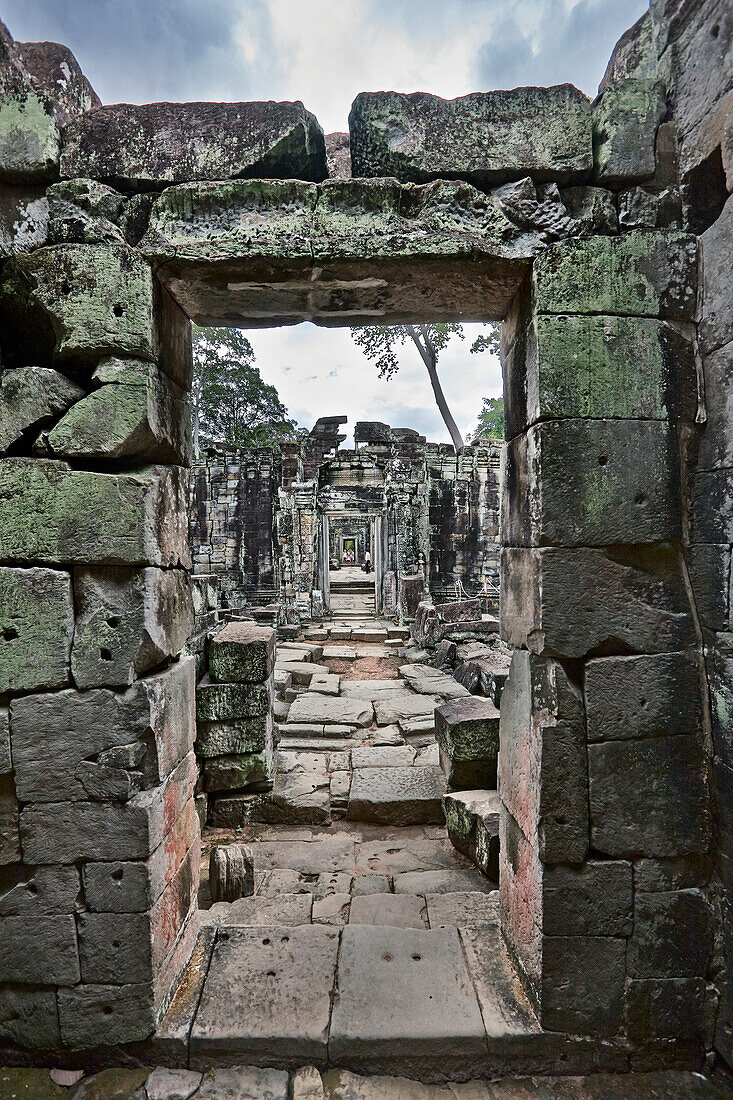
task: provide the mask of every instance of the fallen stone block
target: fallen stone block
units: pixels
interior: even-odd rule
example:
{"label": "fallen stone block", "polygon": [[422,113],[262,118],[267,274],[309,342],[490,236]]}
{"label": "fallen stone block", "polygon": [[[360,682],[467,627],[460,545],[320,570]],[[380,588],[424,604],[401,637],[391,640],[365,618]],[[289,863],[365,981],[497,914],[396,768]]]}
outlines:
{"label": "fallen stone block", "polygon": [[[99,688],[84,692],[71,689],[14,699],[11,705],[11,727],[16,788],[25,803],[56,803],[63,808],[65,802],[109,799],[126,802],[141,790],[159,785],[189,754],[195,738],[194,697],[194,659],[186,658],[158,674],[136,682],[122,694]],[[38,738],[43,738],[44,754],[38,754]]]}
{"label": "fallen stone block", "polygon": [[0,454],[5,452],[25,435],[32,438],[40,429],[60,417],[76,402],[85,397],[85,391],[62,374],[50,369],[31,366],[4,371],[0,381]]}
{"label": "fallen stone block", "polygon": [[499,878],[499,828],[500,798],[496,790],[468,790],[444,795],[443,806],[448,835],[455,848],[474,862],[486,876],[497,882]]}
{"label": "fallen stone block", "polygon": [[569,83],[549,88],[524,88],[471,94],[448,101],[427,93],[404,94],[393,92],[360,93],[353,103],[349,118],[353,176],[358,177],[393,176],[403,182],[423,183],[435,179],[463,179],[482,188],[529,176],[538,181],[568,183],[588,177],[592,164],[590,104],[586,97]]}
{"label": "fallen stone block", "polygon": [[436,735],[440,749],[440,762],[449,786],[458,789],[495,788],[497,780],[497,765],[499,749],[499,712],[490,701],[470,696],[464,699],[456,699],[436,707],[435,712]]}
{"label": "fallen stone block", "polygon": [[62,461],[44,459],[6,458],[0,461],[0,498],[5,502],[3,523],[0,532],[0,556],[6,560],[24,562],[55,561],[73,564],[190,566],[187,526],[188,471],[175,467],[152,466],[135,473],[110,474],[74,469]]}
{"label": "fallen stone block", "polygon": [[209,671],[212,681],[253,683],[266,681],[273,672],[275,655],[275,630],[244,622],[231,622],[215,635],[209,643],[208,655]]}
{"label": "fallen stone block", "polygon": [[70,574],[46,568],[16,568],[0,567],[0,693],[58,688],[69,682],[69,666],[74,625],[74,613]]}
{"label": "fallen stone block", "polygon": [[191,458],[188,428],[187,394],[152,363],[111,358],[100,364],[91,378],[99,387],[76,403],[49,432],[44,432],[33,449],[39,453],[65,458],[106,460],[124,458],[188,466]]}
{"label": "fallen stone block", "polygon": [[423,695],[416,695],[410,692],[385,693],[376,699],[374,705],[377,724],[381,726],[397,724],[402,728],[402,720],[419,717],[433,716],[436,705],[440,701],[431,696]]}
{"label": "fallen stone block", "polygon": [[329,696],[339,696],[340,676],[331,674],[317,674],[312,677],[309,687],[310,691]]}
{"label": "fallen stone block", "polygon": [[64,127],[60,171],[63,179],[90,175],[122,190],[144,191],[175,183],[199,180],[224,180],[232,178],[324,180],[327,176],[324,134],[316,119],[301,103],[272,102],[116,104],[100,107]]}
{"label": "fallen stone block", "polygon": [[445,781],[442,772],[438,768],[392,767],[388,768],[363,768],[354,770],[347,812],[347,819],[397,825],[443,823],[442,797],[445,792]]}
{"label": "fallen stone block", "polygon": [[13,339],[9,344],[9,365],[13,366],[13,348],[21,354],[24,340],[46,357],[86,359],[118,354],[155,362],[158,352],[158,335],[155,325],[155,295],[151,268],[136,251],[123,244],[85,245],[70,244],[43,247],[28,255],[18,254],[7,263],[0,284],[0,312],[14,327]]}
{"label": "fallen stone block", "polygon": [[166,659],[177,656],[193,630],[193,611],[188,575],[182,570],[164,570],[153,567],[139,570],[123,567],[79,567],[74,574],[76,618],[71,658],[71,668],[75,683],[81,688],[104,686],[124,687]]}
{"label": "fallen stone block", "polygon": [[351,641],[355,643],[384,643],[387,639],[387,633],[386,629],[370,628],[353,628],[351,632]]}
{"label": "fallen stone block", "polygon": [[293,685],[304,686],[308,686],[315,674],[329,674],[328,666],[315,663],[309,660],[299,661],[278,658],[275,667],[290,673]]}
{"label": "fallen stone block", "polygon": [[324,724],[324,726],[341,725],[364,727],[371,725],[373,714],[371,703],[357,697],[347,698],[324,696],[314,692],[299,695],[292,704],[289,712],[287,727],[295,723]]}
{"label": "fallen stone block", "polygon": [[410,767],[415,761],[415,751],[410,745],[400,745],[383,747],[369,746],[362,746],[354,747],[351,751],[352,768],[401,767]]}
{"label": "fallen stone block", "polygon": [[214,902],[231,902],[254,893],[254,866],[251,851],[244,844],[215,846],[211,851],[209,865],[209,883],[211,895]]}

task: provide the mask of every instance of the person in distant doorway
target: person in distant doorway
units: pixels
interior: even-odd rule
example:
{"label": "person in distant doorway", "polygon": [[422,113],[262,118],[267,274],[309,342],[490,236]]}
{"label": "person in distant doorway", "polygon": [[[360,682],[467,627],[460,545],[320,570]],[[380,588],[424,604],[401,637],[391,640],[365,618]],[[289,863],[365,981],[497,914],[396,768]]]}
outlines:
{"label": "person in distant doorway", "polygon": [[372,571],[372,566],[371,562],[370,553],[366,551],[364,559],[364,563],[363,568],[364,572],[368,574]]}

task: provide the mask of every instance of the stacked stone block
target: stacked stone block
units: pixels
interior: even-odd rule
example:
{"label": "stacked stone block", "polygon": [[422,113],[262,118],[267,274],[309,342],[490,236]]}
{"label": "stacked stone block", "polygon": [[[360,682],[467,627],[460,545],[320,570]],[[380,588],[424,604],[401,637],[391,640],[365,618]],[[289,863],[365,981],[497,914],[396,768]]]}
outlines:
{"label": "stacked stone block", "polygon": [[[536,261],[531,283],[519,295],[502,338],[508,429],[502,568],[502,634],[517,647],[501,701],[501,893],[503,930],[546,1028],[607,1037],[623,1035],[636,1046],[672,1040],[693,1051],[703,1038],[705,979],[712,949],[711,914],[703,870],[711,834],[707,754],[700,699],[700,649],[684,568],[679,435],[690,430],[696,410],[692,326],[696,305],[697,249],[695,238],[677,232],[631,233],[554,246]],[[674,939],[697,944],[693,950],[675,951]]]}
{"label": "stacked stone block", "polygon": [[471,696],[467,698],[458,698],[444,703],[435,708],[435,731],[440,750],[440,762],[450,790],[487,789],[496,789],[500,716],[499,712],[490,700]]}
{"label": "stacked stone block", "polygon": [[275,630],[246,621],[232,621],[210,639],[208,646],[208,673],[197,686],[197,728],[196,751],[201,760],[205,790],[210,799],[236,792],[267,790],[272,787],[274,768],[273,718]]}

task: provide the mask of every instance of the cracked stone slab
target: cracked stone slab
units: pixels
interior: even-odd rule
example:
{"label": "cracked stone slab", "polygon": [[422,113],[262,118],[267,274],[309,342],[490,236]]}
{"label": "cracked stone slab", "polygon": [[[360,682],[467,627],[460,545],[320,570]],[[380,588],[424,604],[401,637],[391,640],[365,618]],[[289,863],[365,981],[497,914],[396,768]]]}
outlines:
{"label": "cracked stone slab", "polygon": [[255,896],[245,897],[233,902],[217,902],[201,914],[202,923],[220,926],[270,926],[274,925],[291,926],[307,924],[311,921],[312,894],[296,892],[294,893],[281,893],[275,896]]}
{"label": "cracked stone slab", "polygon": [[486,880],[476,871],[453,870],[434,870],[410,872],[396,875],[394,881],[394,889],[396,893],[439,894],[470,891],[486,893],[490,893],[496,890],[496,884]]}
{"label": "cracked stone slab", "polygon": [[443,823],[442,797],[445,792],[445,779],[440,769],[428,767],[388,767],[354,769],[347,814],[347,819],[399,825]]}
{"label": "cracked stone slab", "polygon": [[430,927],[434,929],[441,926],[459,927],[471,929],[487,925],[500,925],[499,892],[495,889],[490,895],[478,890],[449,892],[444,894],[426,894],[426,900]]}
{"label": "cracked stone slab", "polygon": [[331,836],[320,836],[310,841],[255,841],[251,846],[256,871],[270,870],[276,868],[290,868],[308,874],[331,873],[337,871],[352,871],[354,864],[355,845],[353,839],[337,835]]}
{"label": "cracked stone slab", "polygon": [[394,875],[414,871],[454,869],[460,860],[452,846],[441,840],[429,840],[415,839],[410,841],[396,840],[375,840],[363,841],[357,845],[355,870],[358,875]]}
{"label": "cracked stone slab", "polygon": [[230,1063],[234,1060],[279,1068],[305,1062],[325,1066],[332,990],[334,986],[339,938],[339,930],[320,925],[304,925],[297,927],[230,928],[219,933],[191,1036],[191,1068],[203,1068]]}
{"label": "cracked stone slab", "polygon": [[425,898],[415,895],[375,892],[354,897],[352,901],[349,922],[352,925],[390,926],[394,927],[423,929],[427,927],[427,910]]}
{"label": "cracked stone slab", "polygon": [[405,1073],[423,1078],[427,1075],[468,1077],[479,1068],[485,1053],[485,1032],[478,1003],[465,962],[457,930],[451,929],[432,931],[352,924],[343,930],[338,975],[338,993],[334,1006],[329,1042],[329,1060],[332,1065],[346,1065],[367,1073]]}

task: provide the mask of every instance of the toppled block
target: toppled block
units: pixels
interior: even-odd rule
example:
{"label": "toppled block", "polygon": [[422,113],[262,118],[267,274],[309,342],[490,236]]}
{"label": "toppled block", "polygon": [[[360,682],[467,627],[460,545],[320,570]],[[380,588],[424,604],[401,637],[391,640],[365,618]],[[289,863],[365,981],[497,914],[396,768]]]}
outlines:
{"label": "toppled block", "polygon": [[275,630],[245,622],[231,622],[210,641],[208,655],[209,673],[213,681],[254,683],[266,681],[274,670]]}
{"label": "toppled block", "polygon": [[126,191],[142,191],[190,181],[241,178],[270,179],[296,179],[318,182],[327,177],[324,134],[316,119],[300,102],[271,102],[117,104],[100,107],[64,127],[60,169],[62,178],[91,176]]}
{"label": "toppled block", "polygon": [[435,724],[437,740],[440,747],[440,762],[450,788],[458,789],[495,789],[497,781],[497,764],[499,749],[499,710],[488,700],[471,696],[451,700],[435,708]]}
{"label": "toppled block", "polygon": [[402,182],[424,183],[436,179],[463,179],[482,188],[529,176],[537,181],[574,182],[588,177],[592,166],[590,103],[585,96],[570,84],[546,88],[529,87],[472,94],[450,100],[426,93],[405,94],[393,92],[359,93],[348,116],[351,142],[352,174],[356,177],[394,176]]}
{"label": "toppled block", "polygon": [[473,861],[488,878],[498,882],[499,876],[499,828],[500,798],[497,791],[476,789],[446,794],[443,800],[443,807],[449,839],[457,850]]}
{"label": "toppled block", "polygon": [[209,885],[213,902],[231,902],[254,893],[254,864],[251,850],[243,844],[231,844],[212,847],[209,864]]}
{"label": "toppled block", "polygon": [[57,371],[36,367],[22,367],[4,371],[0,379],[0,454],[4,452],[25,435],[32,435],[48,423],[61,416],[76,402],[85,396],[84,390]]}
{"label": "toppled block", "polygon": [[70,574],[65,572],[43,568],[16,568],[0,567],[0,694],[13,691],[28,691],[57,688],[69,682],[69,664],[74,624],[74,613]]}

